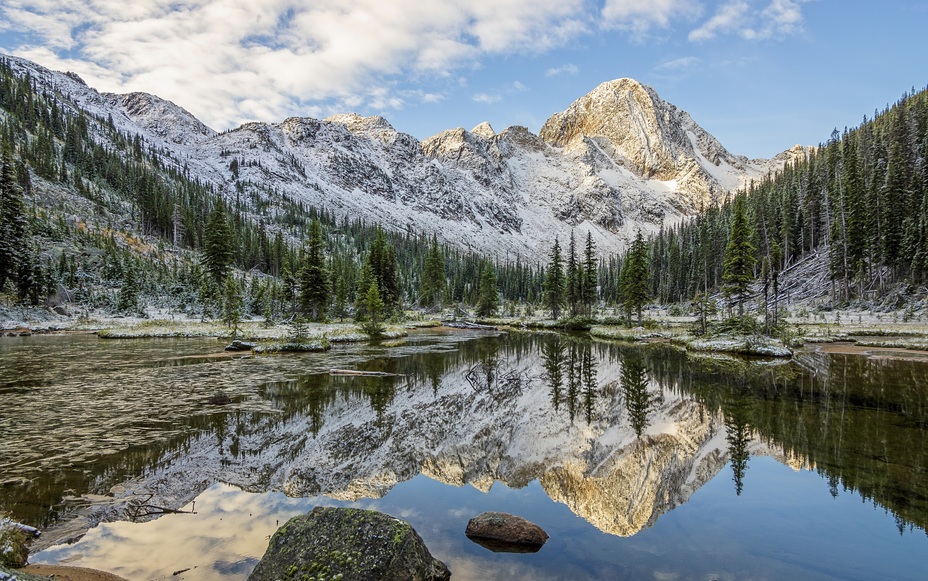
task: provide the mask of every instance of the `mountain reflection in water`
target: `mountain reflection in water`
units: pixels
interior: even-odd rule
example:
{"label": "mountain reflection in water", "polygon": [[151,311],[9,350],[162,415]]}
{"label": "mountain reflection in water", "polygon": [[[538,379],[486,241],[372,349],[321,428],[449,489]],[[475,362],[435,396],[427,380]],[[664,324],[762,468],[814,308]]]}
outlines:
{"label": "mountain reflection in water", "polygon": [[[214,360],[205,348],[186,353],[183,365],[125,365],[118,377],[127,391],[182,393],[184,385],[202,395],[231,389],[239,402],[221,409],[188,408],[130,409],[131,445],[93,435],[80,443],[80,453],[62,453],[69,470],[33,470],[28,462],[18,462],[6,436],[1,444],[4,480],[18,484],[2,488],[2,507],[41,525],[79,513],[95,520],[117,516],[121,503],[138,491],[153,493],[156,505],[180,506],[216,481],[254,492],[281,491],[288,495],[346,503],[390,501],[392,489],[421,475],[446,485],[471,487],[486,492],[499,483],[512,490],[539,490],[606,534],[636,538],[724,471],[729,495],[751,498],[751,486],[766,487],[764,480],[752,480],[756,456],[767,456],[792,467],[816,470],[834,498],[851,490],[891,512],[899,532],[925,528],[928,516],[928,485],[925,471],[928,367],[919,361],[873,359],[858,355],[803,352],[793,362],[776,363],[692,357],[666,346],[630,347],[557,334],[450,335],[422,333],[398,348],[352,347],[326,355],[252,358],[246,361]],[[39,396],[7,360],[17,349],[1,343],[0,386],[15,385],[4,397],[15,399]],[[396,373],[397,377],[331,377],[324,371],[333,366]],[[1,426],[17,426],[15,403],[0,413]],[[89,358],[114,344],[80,346]],[[85,370],[84,390],[95,391],[93,370]],[[135,343],[132,358],[145,361],[145,343]],[[163,346],[155,342],[151,359],[164,360]],[[48,468],[47,453],[35,461]],[[35,508],[53,506],[44,515]]]}

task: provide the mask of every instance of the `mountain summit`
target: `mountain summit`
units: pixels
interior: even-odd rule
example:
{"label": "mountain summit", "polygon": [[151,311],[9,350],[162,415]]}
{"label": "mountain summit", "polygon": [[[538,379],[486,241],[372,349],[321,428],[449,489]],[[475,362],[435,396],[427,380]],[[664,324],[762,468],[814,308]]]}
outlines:
{"label": "mountain summit", "polygon": [[661,99],[653,89],[632,79],[623,78],[603,83],[576,101],[566,111],[552,115],[541,129],[540,136],[549,144],[588,155],[589,149],[598,150],[618,167],[628,170],[643,180],[665,182],[677,195],[676,205],[682,212],[691,213],[717,201],[720,195],[743,186],[747,181],[775,168],[766,160],[749,160],[745,157],[732,155],[715,138],[694,122],[688,113]]}
{"label": "mountain summit", "polygon": [[285,214],[295,207],[318,206],[338,215],[382,224],[385,228],[433,235],[454,246],[501,257],[543,258],[557,236],[564,240],[576,229],[579,238],[590,232],[601,252],[620,251],[639,229],[647,234],[694,214],[750,180],[777,169],[802,149],[766,161],[732,155],[685,112],[664,101],[652,89],[628,78],[604,83],[549,119],[537,136],[524,127],[511,127],[497,133],[486,121],[468,131],[459,127],[420,141],[393,128],[385,118],[346,114],[325,119],[291,118],[278,123],[247,123],[231,131],[216,133],[176,104],[142,92],[125,95],[100,94],[70,74],[52,72],[29,61],[8,57],[14,69],[30,74],[42,89],[66,95],[71,102],[129,135],[139,135],[162,156],[229,199],[247,200],[245,208],[256,220],[269,213]]}

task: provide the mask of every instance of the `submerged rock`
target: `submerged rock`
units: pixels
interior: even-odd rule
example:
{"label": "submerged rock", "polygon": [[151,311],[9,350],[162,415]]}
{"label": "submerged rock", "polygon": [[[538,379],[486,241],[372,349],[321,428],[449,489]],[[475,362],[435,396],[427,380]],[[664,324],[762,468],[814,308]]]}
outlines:
{"label": "submerged rock", "polygon": [[485,512],[471,519],[468,523],[465,533],[471,540],[495,552],[535,552],[542,547],[550,536],[539,526],[521,517],[499,512]]}
{"label": "submerged rock", "polygon": [[437,581],[450,579],[450,572],[445,565],[431,555],[421,538],[409,523],[376,511],[346,508],[315,507],[310,513],[292,518],[273,535],[265,554],[250,576],[248,581],[271,581],[279,579],[318,578],[352,580],[383,580]]}
{"label": "submerged rock", "polygon": [[229,395],[221,391],[219,391],[209,398],[208,403],[211,405],[229,405],[232,401]]}
{"label": "submerged rock", "polygon": [[256,343],[248,342],[240,340],[233,340],[229,345],[225,347],[224,351],[250,351],[254,349],[258,346]]}

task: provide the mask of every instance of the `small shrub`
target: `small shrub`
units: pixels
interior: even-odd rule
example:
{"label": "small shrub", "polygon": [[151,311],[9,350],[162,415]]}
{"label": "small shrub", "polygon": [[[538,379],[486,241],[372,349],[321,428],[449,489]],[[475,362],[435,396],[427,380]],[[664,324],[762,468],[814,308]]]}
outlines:
{"label": "small shrub", "polygon": [[20,568],[26,565],[28,554],[28,548],[25,534],[8,518],[0,518],[0,565],[13,568]]}
{"label": "small shrub", "polygon": [[744,315],[742,316],[734,316],[713,324],[712,329],[712,334],[722,334],[753,335],[760,334],[760,325],[755,317],[750,315]]}

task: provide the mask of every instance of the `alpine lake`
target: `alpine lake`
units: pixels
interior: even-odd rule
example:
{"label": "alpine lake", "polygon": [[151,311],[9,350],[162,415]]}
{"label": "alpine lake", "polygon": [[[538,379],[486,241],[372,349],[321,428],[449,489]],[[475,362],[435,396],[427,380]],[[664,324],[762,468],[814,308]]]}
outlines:
{"label": "alpine lake", "polygon": [[[663,344],[629,345],[564,334],[431,329],[388,344],[342,344],[325,353],[260,356],[225,353],[216,339],[153,339],[105,340],[85,333],[0,338],[0,511],[45,531],[33,546],[30,562],[99,568],[130,579],[245,580],[263,554],[270,535],[291,517],[321,505],[372,508],[409,521],[456,579],[925,579],[928,552],[928,355],[920,352],[835,345],[802,349],[790,360],[749,359],[691,354]],[[551,537],[537,554],[495,553],[464,537],[467,520],[489,509],[523,516],[544,528]],[[332,368],[388,372],[386,377],[329,375]]]}

